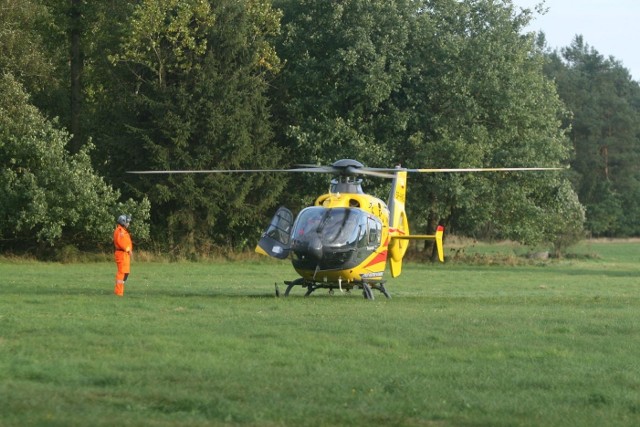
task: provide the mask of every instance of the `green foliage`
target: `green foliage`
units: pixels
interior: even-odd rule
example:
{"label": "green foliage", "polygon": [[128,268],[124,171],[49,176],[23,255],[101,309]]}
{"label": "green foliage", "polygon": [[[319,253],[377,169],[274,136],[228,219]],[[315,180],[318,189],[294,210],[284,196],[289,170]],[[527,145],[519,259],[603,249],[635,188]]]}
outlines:
{"label": "green foliage", "polygon": [[[552,82],[542,74],[543,55],[536,47],[532,36],[520,35],[530,16],[528,11],[517,15],[510,4],[469,1],[417,2],[373,2],[352,1],[340,3],[292,2],[279,2],[285,13],[279,51],[287,64],[276,83],[281,125],[279,138],[294,147],[304,161],[326,163],[341,157],[354,157],[373,166],[454,167],[562,166],[569,160],[571,148],[560,124],[566,113]],[[582,207],[573,202],[560,206],[568,200],[575,201],[565,178],[554,173],[536,177],[531,174],[466,175],[411,177],[408,190],[410,216],[419,229],[433,229],[440,222],[458,233],[516,239],[530,244],[557,239],[553,230],[539,225],[557,220],[560,228],[575,230],[582,227]],[[569,216],[557,214],[571,208]],[[308,187],[308,181],[301,181],[301,188]]]}
{"label": "green foliage", "polygon": [[54,78],[50,72],[51,60],[45,49],[46,42],[45,35],[51,28],[51,17],[46,7],[39,2],[28,0],[18,2],[11,0],[0,0],[0,46],[0,73],[10,73],[31,93],[39,93],[54,82]]}
{"label": "green foliage", "polygon": [[298,163],[326,163],[342,158],[356,158],[368,164],[384,165],[392,161],[385,148],[386,142],[379,138],[388,126],[402,126],[393,121],[386,109],[393,92],[399,88],[404,72],[404,52],[407,46],[410,20],[408,2],[368,1],[356,0],[346,2],[282,1],[275,3],[284,10],[283,32],[278,44],[278,52],[287,63],[275,84],[273,96],[281,125],[279,138],[295,149]]}
{"label": "green foliage", "polygon": [[134,210],[140,221],[140,238],[148,237],[148,228],[144,224],[149,212],[148,202],[137,204],[131,201],[118,205],[119,193],[106,184],[103,179],[95,173],[91,165],[88,146],[76,155],[70,155],[64,150],[70,135],[56,127],[56,123],[47,120],[31,104],[21,85],[14,80],[10,74],[0,76],[0,210],[0,233],[5,247],[20,245],[28,247],[37,243],[49,244],[72,243],[87,246],[109,242],[115,214],[118,208],[125,207]]}
{"label": "green foliage", "polygon": [[[112,163],[108,174],[123,183],[129,194],[147,194],[154,208],[154,234],[159,243],[181,252],[207,252],[214,244],[239,248],[247,247],[248,239],[258,235],[285,183],[272,177],[258,176],[177,176],[148,179],[125,175],[125,170],[148,169],[194,169],[271,168],[281,166],[280,160],[283,153],[270,143],[272,135],[266,92],[268,80],[279,67],[278,59],[266,38],[279,31],[279,14],[262,1],[228,1],[211,4],[207,2],[151,1],[139,4],[123,27],[123,36],[118,50],[110,57],[119,73],[108,88],[110,101],[128,112],[118,128],[125,131],[125,138],[117,138],[110,129],[107,140],[111,150],[103,153]],[[256,221],[256,211],[261,215],[262,221]]]}
{"label": "green foliage", "polygon": [[[408,126],[409,144],[397,146],[398,154],[409,165],[418,167],[422,164],[439,167],[561,166],[569,160],[570,148],[559,121],[566,114],[551,82],[542,73],[543,58],[530,37],[519,34],[528,21],[527,13],[518,15],[507,5],[470,1],[432,3],[416,21],[415,38],[410,41],[412,60],[404,98],[411,101],[406,104],[415,112]],[[569,228],[581,227],[579,204],[560,205],[566,200],[551,196],[573,191],[565,184],[566,179],[551,173],[505,173],[426,177],[412,184],[409,192],[411,213],[421,222],[433,228],[438,221],[447,225],[450,231],[461,234],[512,239],[531,244],[555,239],[554,232],[541,226],[553,220]],[[558,216],[557,212],[570,208],[575,211],[566,217]]]}
{"label": "green foliage", "polygon": [[587,227],[594,236],[633,235],[640,233],[640,206],[638,202],[640,195],[640,173],[637,166],[640,161],[640,85],[632,80],[627,70],[612,58],[606,58],[588,45],[579,35],[568,48],[551,54],[547,73],[555,79],[560,95],[572,112],[570,137],[577,153],[571,165],[576,174],[573,179],[581,201],[587,207]]}
{"label": "green foliage", "polygon": [[186,72],[198,66],[199,60],[207,51],[207,31],[216,23],[209,2],[198,1],[156,0],[142,3],[134,9],[127,36],[122,44],[122,54],[113,56],[113,62],[124,61],[139,69],[137,76],[163,87],[167,85],[167,78],[175,74]]}
{"label": "green foliage", "polygon": [[[117,192],[133,200],[150,199],[154,247],[185,252],[213,252],[213,246],[239,248],[251,247],[278,204],[287,204],[296,211],[327,187],[326,176],[288,178],[281,175],[136,177],[125,172],[134,169],[282,168],[297,163],[328,163],[340,158],[355,158],[370,166],[446,167],[561,166],[572,163],[568,173],[484,174],[413,176],[409,180],[408,210],[414,232],[430,232],[440,222],[450,231],[471,236],[514,239],[524,243],[553,242],[557,250],[580,236],[586,206],[586,229],[595,236],[640,235],[639,119],[640,89],[617,60],[600,55],[580,38],[559,53],[544,52],[544,37],[522,33],[534,12],[517,10],[510,1],[447,0],[419,1],[348,0],[339,2],[242,0],[202,1],[159,0],[94,2],[45,0],[41,2],[0,0],[0,68],[24,87],[30,100],[45,117],[60,117],[46,132],[37,120],[29,122],[36,141],[46,137],[74,153],[77,138],[86,149],[61,161],[85,171],[78,179],[98,188],[109,183],[115,190],[87,195],[88,204],[111,199],[108,216],[127,209],[144,223],[146,208],[137,203],[116,209]],[[31,230],[41,241],[56,244],[57,239],[81,240],[88,231],[66,232],[70,226],[61,212],[50,208],[49,192],[36,192],[44,178],[22,176],[10,167],[2,182],[14,203],[32,201],[31,213],[11,223],[11,239],[21,239],[16,230]],[[80,35],[78,72],[77,76],[69,69],[70,35]],[[371,180],[366,189],[384,198],[389,184]],[[5,139],[29,133],[14,126],[1,130]],[[82,99],[71,114],[71,89],[80,87]],[[70,128],[75,123],[73,151],[65,141],[70,136],[54,128]],[[3,108],[23,109],[19,95],[16,103],[3,99]],[[51,185],[62,183],[62,173],[51,172]],[[75,202],[60,197],[64,209]],[[17,188],[35,194],[26,198]],[[99,174],[106,182],[92,180]]]}

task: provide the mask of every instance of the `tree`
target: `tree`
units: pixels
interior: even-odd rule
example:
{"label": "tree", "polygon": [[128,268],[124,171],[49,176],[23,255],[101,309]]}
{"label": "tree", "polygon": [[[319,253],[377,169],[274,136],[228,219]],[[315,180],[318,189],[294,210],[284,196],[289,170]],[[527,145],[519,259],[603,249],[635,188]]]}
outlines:
{"label": "tree", "polygon": [[[400,90],[406,68],[405,57],[413,12],[412,1],[354,0],[338,2],[294,1],[282,0],[275,3],[283,12],[283,31],[277,42],[277,50],[285,65],[274,83],[271,95],[273,100],[278,144],[289,148],[294,155],[295,163],[328,164],[341,158],[354,158],[369,166],[390,166],[396,162],[389,147],[403,142],[402,130],[406,125],[405,113],[397,110],[392,101],[394,93]],[[327,176],[310,175],[297,178],[290,187],[288,205],[299,209],[313,201],[314,194],[327,188]],[[389,184],[368,180],[366,190],[383,194]]]}
{"label": "tree", "polygon": [[[328,2],[277,0],[276,9],[263,0],[182,1],[163,0],[91,2],[46,0],[40,6],[27,1],[11,9],[16,21],[32,23],[32,27],[12,26],[6,49],[16,59],[3,62],[34,95],[33,101],[45,115],[61,114],[60,122],[81,130],[81,145],[92,136],[94,168],[127,197],[149,197],[153,206],[153,232],[159,243],[191,252],[207,250],[212,244],[245,248],[257,235],[278,201],[288,198],[298,207],[326,185],[326,176],[295,179],[283,193],[287,181],[283,176],[239,175],[140,177],[125,173],[133,169],[189,169],[274,168],[299,163],[327,163],[339,158],[354,157],[370,166],[550,166],[566,164],[572,151],[561,125],[568,120],[552,82],[541,74],[543,58],[531,35],[520,34],[531,12],[516,14],[510,1],[446,0],[352,0]],[[408,207],[417,227],[429,233],[439,222],[458,233],[512,238],[531,243],[556,238],[545,224],[563,210],[557,205],[564,200],[575,215],[563,214],[565,229],[574,229],[581,215],[562,174],[440,175],[411,178]],[[25,64],[27,70],[37,70],[36,64],[51,64],[52,85],[20,75],[13,63],[26,53],[15,41],[20,37],[33,42],[42,61]],[[388,183],[375,182],[369,189],[381,193]],[[82,108],[71,108],[71,93]],[[83,85],[70,86],[81,77]],[[72,74],[69,61],[77,64]]]}
{"label": "tree", "polygon": [[274,85],[273,97],[276,104],[277,118],[281,126],[279,138],[283,143],[295,147],[301,163],[316,162],[327,163],[340,157],[357,158],[366,163],[385,163],[392,160],[386,155],[385,144],[381,142],[380,133],[386,131],[386,126],[399,126],[391,122],[387,105],[393,93],[399,89],[404,73],[404,52],[407,46],[409,29],[409,1],[373,1],[355,0],[340,2],[307,1],[282,1],[275,3],[284,10],[283,33],[278,42],[278,52],[286,64]]}
{"label": "tree", "polygon": [[125,210],[136,218],[136,233],[141,240],[148,236],[148,227],[145,223],[149,215],[148,200],[137,203],[132,200],[123,203],[118,201],[119,192],[110,187],[92,169],[89,154],[90,145],[73,156],[64,149],[70,138],[69,134],[57,128],[56,123],[48,120],[30,103],[23,87],[9,74],[4,74],[0,79],[0,242],[2,248],[26,248],[70,244],[86,247],[107,244],[111,241],[110,235],[117,213]]}
{"label": "tree", "polygon": [[621,64],[613,58],[606,58],[588,45],[581,36],[576,36],[571,45],[558,52],[549,53],[550,62],[546,69],[548,74],[555,80],[561,97],[572,112],[570,137],[576,152],[571,168],[575,171],[574,183],[581,201],[585,204],[587,212],[586,228],[595,236],[621,236],[640,235],[640,207],[638,203],[640,196],[640,174],[637,165],[640,160],[640,87]]}
{"label": "tree", "polygon": [[[535,46],[533,35],[521,35],[531,12],[515,13],[511,2],[454,1],[384,2],[351,0],[342,2],[278,2],[284,10],[284,31],[277,48],[286,65],[278,80],[280,137],[309,162],[325,162],[342,157],[356,157],[372,166],[452,167],[562,166],[569,160],[571,149],[561,125],[565,111],[552,83],[542,72],[543,56]],[[516,239],[526,243],[555,240],[556,236],[539,226],[559,212],[558,203],[572,199],[565,177],[557,174],[486,174],[482,175],[438,175],[412,178],[408,194],[410,214],[418,226],[431,233],[440,222],[459,233]],[[565,221],[578,221],[566,229],[581,228],[579,205],[571,204],[575,215],[564,216]],[[554,198],[550,194],[565,195]]]}
{"label": "tree", "polygon": [[22,84],[29,93],[36,94],[41,92],[51,85],[55,85],[55,80],[51,72],[52,60],[46,48],[46,40],[43,35],[52,19],[47,8],[39,3],[28,0],[17,2],[10,0],[0,0],[0,29],[0,74],[11,74],[16,80]]}
{"label": "tree", "polygon": [[272,134],[266,90],[270,77],[279,70],[279,61],[267,38],[279,31],[279,14],[261,0],[208,2],[168,0],[150,0],[137,5],[121,30],[122,37],[119,47],[110,57],[119,74],[108,89],[110,105],[120,105],[122,124],[105,135],[103,152],[109,160],[109,177],[130,189],[131,194],[149,194],[153,207],[154,235],[167,237],[159,240],[180,252],[196,253],[209,250],[212,245],[244,248],[263,226],[255,221],[257,211],[260,215],[273,206],[285,182],[274,177],[253,175],[176,176],[148,179],[127,175],[124,171],[134,169],[216,169],[278,167],[283,153],[270,144]]}
{"label": "tree", "polygon": [[[441,167],[560,166],[569,160],[570,148],[559,120],[566,114],[552,83],[542,73],[543,56],[535,47],[533,36],[519,33],[529,20],[528,11],[516,15],[511,5],[472,1],[445,1],[434,3],[427,2],[416,22],[415,38],[411,41],[413,59],[404,96],[407,106],[416,112],[408,126],[410,144],[403,145],[399,154],[407,163],[424,162]],[[544,197],[545,192],[556,192],[564,180],[551,174],[522,173],[518,174],[484,174],[426,177],[420,185],[412,204],[418,208],[424,221],[445,223],[452,231],[473,235],[488,234],[494,237],[509,238],[532,244],[554,239],[538,226],[554,208],[552,199]]]}
{"label": "tree", "polygon": [[82,146],[81,120],[82,112],[82,77],[84,62],[82,44],[82,28],[83,24],[82,13],[82,0],[70,0],[70,26],[69,24],[70,52],[70,129],[72,136],[71,144],[72,152],[77,152]]}

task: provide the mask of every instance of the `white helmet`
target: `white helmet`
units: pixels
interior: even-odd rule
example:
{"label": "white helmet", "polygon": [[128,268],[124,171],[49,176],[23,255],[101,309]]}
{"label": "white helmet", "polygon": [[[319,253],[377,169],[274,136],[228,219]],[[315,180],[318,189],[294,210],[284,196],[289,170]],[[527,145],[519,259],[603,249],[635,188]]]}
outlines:
{"label": "white helmet", "polygon": [[124,215],[120,215],[117,220],[117,223],[126,227],[128,227],[131,221],[131,216],[122,214]]}

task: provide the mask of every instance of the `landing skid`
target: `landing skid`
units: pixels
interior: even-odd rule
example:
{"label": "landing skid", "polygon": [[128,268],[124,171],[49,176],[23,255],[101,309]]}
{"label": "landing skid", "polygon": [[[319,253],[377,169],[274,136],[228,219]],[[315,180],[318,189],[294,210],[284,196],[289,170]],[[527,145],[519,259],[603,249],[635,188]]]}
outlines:
{"label": "landing skid", "polygon": [[[391,297],[384,285],[386,281],[380,281],[372,283],[363,281],[359,282],[351,282],[347,284],[340,284],[308,281],[302,278],[295,279],[297,280],[283,282],[287,285],[287,287],[283,296],[288,297],[292,289],[296,286],[301,286],[306,289],[305,297],[309,296],[318,289],[328,289],[330,294],[334,294],[336,288],[342,292],[350,292],[353,288],[362,289],[363,297],[369,300],[374,300],[375,298],[373,291],[375,289],[382,293],[387,299],[391,299]],[[280,292],[278,291],[276,285],[276,296],[280,297]]]}

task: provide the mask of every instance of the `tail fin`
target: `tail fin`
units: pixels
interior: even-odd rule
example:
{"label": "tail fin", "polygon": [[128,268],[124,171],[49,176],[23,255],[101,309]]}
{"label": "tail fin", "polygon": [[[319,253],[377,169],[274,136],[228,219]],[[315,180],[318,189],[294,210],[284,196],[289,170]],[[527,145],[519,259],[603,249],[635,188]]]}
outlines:
{"label": "tail fin", "polygon": [[435,240],[438,257],[438,258],[440,262],[444,262],[443,241],[444,228],[441,224],[437,228],[435,236],[434,235]]}
{"label": "tail fin", "polygon": [[390,241],[388,247],[391,274],[393,278],[400,275],[402,270],[402,260],[408,248],[409,243],[408,240],[435,240],[436,248],[439,261],[444,262],[443,242],[444,226],[438,226],[435,235],[411,235],[405,210],[407,173],[407,170],[398,170],[395,173],[388,205],[390,211],[389,215],[390,221],[389,227]]}
{"label": "tail fin", "polygon": [[391,192],[389,198],[388,203],[390,214],[390,227],[395,228],[401,225],[401,216],[404,215],[405,209],[407,178],[407,171],[399,169],[395,174],[392,184]]}
{"label": "tail fin", "polygon": [[409,235],[409,227],[405,209],[406,194],[407,174],[407,170],[398,170],[395,173],[389,198],[389,226],[390,240],[388,248],[390,264],[390,268],[392,277],[396,277],[401,274],[402,266],[402,259],[408,248],[408,243],[403,237]]}

